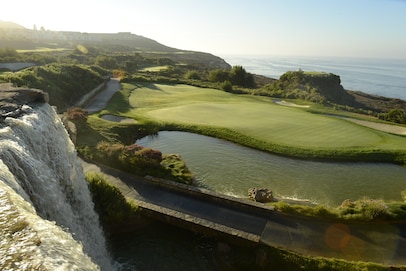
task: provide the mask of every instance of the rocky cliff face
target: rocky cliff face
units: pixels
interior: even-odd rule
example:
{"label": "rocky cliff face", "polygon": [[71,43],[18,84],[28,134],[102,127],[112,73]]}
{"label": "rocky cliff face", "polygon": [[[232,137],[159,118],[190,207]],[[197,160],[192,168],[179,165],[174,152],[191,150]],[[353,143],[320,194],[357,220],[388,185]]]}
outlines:
{"label": "rocky cliff face", "polygon": [[0,125],[6,117],[11,117],[15,118],[27,112],[28,108],[23,105],[33,103],[48,103],[49,99],[48,94],[42,91],[43,90],[24,88],[16,88],[9,84],[0,84]]}
{"label": "rocky cliff face", "polygon": [[325,97],[329,101],[340,104],[345,104],[350,102],[353,106],[353,99],[345,90],[341,84],[340,76],[330,73],[328,74],[321,74],[317,75],[309,74],[304,74],[305,81],[311,86],[317,88],[320,94]]}

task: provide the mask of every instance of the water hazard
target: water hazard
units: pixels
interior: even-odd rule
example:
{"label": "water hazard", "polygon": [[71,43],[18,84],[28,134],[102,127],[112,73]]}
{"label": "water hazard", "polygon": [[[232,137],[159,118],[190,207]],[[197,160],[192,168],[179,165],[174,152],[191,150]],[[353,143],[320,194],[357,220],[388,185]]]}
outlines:
{"label": "water hazard", "polygon": [[406,173],[406,167],[381,163],[332,163],[308,161],[285,158],[245,147],[223,140],[186,132],[162,131],[156,136],[151,136],[138,140],[136,144],[157,149],[165,153],[176,153],[180,154],[201,185],[215,191],[239,197],[246,197],[249,187],[264,187],[272,189],[277,196],[290,198],[311,200],[317,203],[336,206],[346,199],[358,199],[363,197],[380,198],[387,200],[401,200],[401,191],[406,189],[405,177]]}

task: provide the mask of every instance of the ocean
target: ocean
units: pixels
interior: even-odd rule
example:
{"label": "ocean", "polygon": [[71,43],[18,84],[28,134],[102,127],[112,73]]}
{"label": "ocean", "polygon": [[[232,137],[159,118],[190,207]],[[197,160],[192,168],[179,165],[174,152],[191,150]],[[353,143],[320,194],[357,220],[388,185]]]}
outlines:
{"label": "ocean", "polygon": [[307,71],[316,71],[332,73],[340,76],[343,87],[348,90],[356,90],[371,94],[406,100],[406,59],[401,60],[391,59],[350,58],[328,57],[282,56],[254,56],[229,55],[221,57],[228,63],[233,66],[240,65],[244,67],[247,72],[266,76],[277,79],[281,75],[287,71],[296,71],[300,69]]}

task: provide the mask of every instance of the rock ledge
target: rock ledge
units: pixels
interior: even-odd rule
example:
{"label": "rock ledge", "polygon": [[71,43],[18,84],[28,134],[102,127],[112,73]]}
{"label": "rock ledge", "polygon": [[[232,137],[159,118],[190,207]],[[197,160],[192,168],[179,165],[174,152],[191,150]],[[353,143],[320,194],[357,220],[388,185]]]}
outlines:
{"label": "rock ledge", "polygon": [[0,84],[0,123],[2,123],[6,117],[11,117],[16,118],[27,112],[26,111],[23,106],[28,104],[37,103],[48,103],[49,99],[48,94],[39,89],[21,88],[14,87],[10,84]]}

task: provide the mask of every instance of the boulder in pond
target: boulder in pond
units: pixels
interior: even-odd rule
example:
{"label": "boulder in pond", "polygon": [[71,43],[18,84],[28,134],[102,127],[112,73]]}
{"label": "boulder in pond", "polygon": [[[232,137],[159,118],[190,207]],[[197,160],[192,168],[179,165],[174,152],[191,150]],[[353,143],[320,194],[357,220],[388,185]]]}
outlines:
{"label": "boulder in pond", "polygon": [[257,202],[265,203],[267,202],[271,202],[274,200],[273,193],[272,191],[266,188],[252,188],[248,189],[248,197],[253,200]]}

